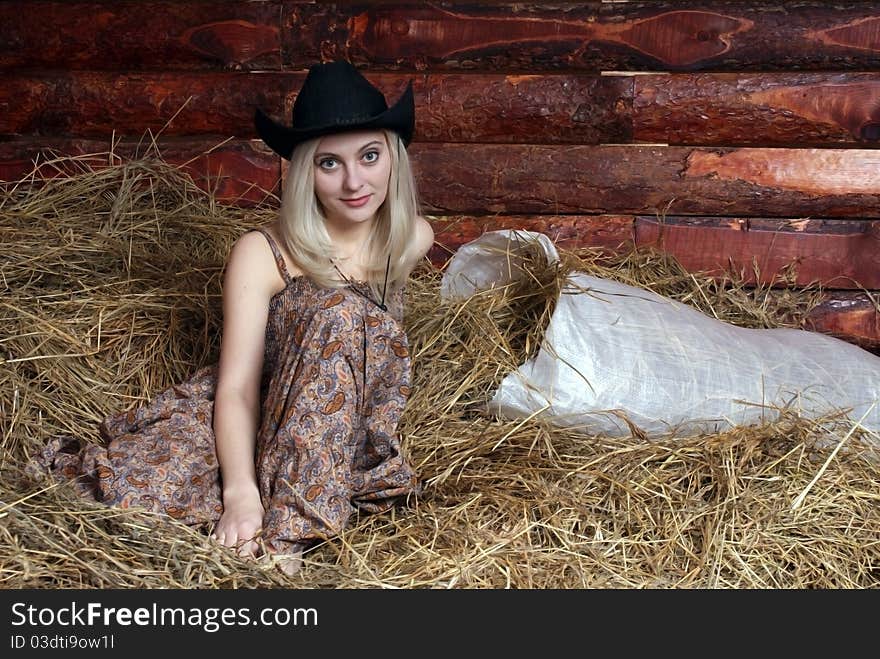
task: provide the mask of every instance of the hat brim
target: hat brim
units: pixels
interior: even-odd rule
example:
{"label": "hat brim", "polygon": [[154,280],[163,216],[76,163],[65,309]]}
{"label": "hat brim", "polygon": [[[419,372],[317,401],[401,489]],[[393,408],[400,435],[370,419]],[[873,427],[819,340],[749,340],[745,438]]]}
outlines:
{"label": "hat brim", "polygon": [[378,115],[347,124],[334,123],[321,126],[313,126],[306,130],[298,130],[294,127],[287,127],[275,121],[258,108],[255,110],[254,121],[257,132],[266,145],[283,158],[289,160],[295,147],[299,144],[308,140],[326,135],[357,130],[367,130],[390,129],[399,134],[407,147],[413,137],[415,110],[411,80],[396,103],[385,111]]}

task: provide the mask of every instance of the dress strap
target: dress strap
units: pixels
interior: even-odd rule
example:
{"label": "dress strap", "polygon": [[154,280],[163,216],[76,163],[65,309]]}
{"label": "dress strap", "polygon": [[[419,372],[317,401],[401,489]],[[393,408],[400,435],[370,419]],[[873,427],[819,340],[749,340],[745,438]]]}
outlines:
{"label": "dress strap", "polygon": [[266,239],[275,258],[277,266],[286,284],[290,282],[292,278],[288,270],[283,256],[275,240],[269,232],[263,228],[257,227],[255,230],[263,234]]}

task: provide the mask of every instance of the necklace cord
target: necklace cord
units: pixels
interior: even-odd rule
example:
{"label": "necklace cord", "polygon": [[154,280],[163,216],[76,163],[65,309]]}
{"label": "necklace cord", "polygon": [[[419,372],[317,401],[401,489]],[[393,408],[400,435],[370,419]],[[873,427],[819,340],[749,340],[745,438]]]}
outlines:
{"label": "necklace cord", "polygon": [[386,265],[385,279],[383,285],[382,298],[381,302],[379,306],[383,311],[387,311],[387,308],[385,304],[385,299],[386,295],[389,272],[390,266],[390,253],[389,253]]}
{"label": "necklace cord", "polygon": [[331,259],[334,268],[337,272],[350,287],[364,297],[368,299],[384,311],[387,311],[387,307],[385,303],[387,288],[390,266],[390,252],[387,259],[385,277],[382,293],[382,297],[381,302],[377,303],[372,296],[368,295],[357,286],[355,286],[355,282],[343,273],[333,260]]}

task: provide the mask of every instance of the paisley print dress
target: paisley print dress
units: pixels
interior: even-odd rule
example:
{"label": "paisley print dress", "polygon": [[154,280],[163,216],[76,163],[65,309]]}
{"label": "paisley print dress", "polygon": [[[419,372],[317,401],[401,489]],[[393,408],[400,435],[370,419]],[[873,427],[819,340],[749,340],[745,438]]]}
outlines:
{"label": "paisley print dress", "polygon": [[[259,228],[269,243],[286,286],[271,299],[266,333],[262,389],[262,411],[256,446],[256,469],[264,510],[263,539],[270,551],[285,553],[341,533],[356,509],[379,513],[419,488],[417,478],[401,453],[397,426],[410,390],[410,362],[407,338],[402,326],[404,288],[390,289],[385,311],[356,291],[357,283],[341,289],[319,287],[306,276],[291,276],[272,236]],[[216,365],[201,369],[188,380],[161,393],[146,405],[108,417],[99,426],[105,445],[84,444],[71,437],[54,437],[28,467],[33,472],[51,471],[57,478],[72,479],[80,494],[112,506],[147,508],[190,524],[215,523],[222,512],[221,486],[212,425]]]}

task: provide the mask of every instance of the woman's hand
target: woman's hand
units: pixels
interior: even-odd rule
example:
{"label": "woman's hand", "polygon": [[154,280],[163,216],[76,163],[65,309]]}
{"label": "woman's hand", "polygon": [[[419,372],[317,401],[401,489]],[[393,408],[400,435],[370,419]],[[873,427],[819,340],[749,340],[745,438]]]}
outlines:
{"label": "woman's hand", "polygon": [[264,510],[257,490],[253,487],[253,491],[239,495],[229,492],[224,492],[224,510],[216,526],[212,536],[223,545],[235,549],[240,556],[256,556],[259,551],[259,545],[256,540],[262,528]]}

